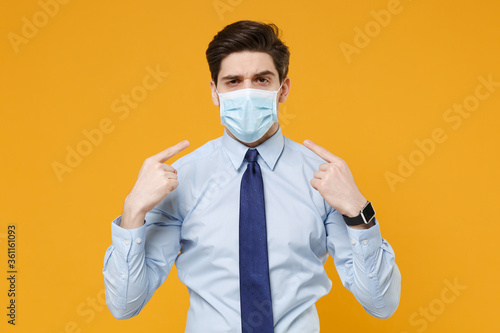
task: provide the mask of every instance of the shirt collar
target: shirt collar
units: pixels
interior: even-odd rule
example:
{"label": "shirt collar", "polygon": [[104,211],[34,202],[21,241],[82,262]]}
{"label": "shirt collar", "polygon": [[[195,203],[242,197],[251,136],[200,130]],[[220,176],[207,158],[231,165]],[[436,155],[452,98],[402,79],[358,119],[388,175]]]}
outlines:
{"label": "shirt collar", "polygon": [[[271,170],[273,170],[284,148],[284,139],[280,126],[275,134],[255,148],[258,150],[260,156]],[[241,143],[230,137],[225,128],[222,140],[222,146],[234,167],[237,171],[241,166],[243,164],[245,155],[249,147]]]}

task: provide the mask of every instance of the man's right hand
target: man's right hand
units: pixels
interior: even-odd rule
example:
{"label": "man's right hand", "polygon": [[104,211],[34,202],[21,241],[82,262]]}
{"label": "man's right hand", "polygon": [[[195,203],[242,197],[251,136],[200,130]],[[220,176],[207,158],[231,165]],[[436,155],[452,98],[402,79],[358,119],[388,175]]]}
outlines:
{"label": "man's right hand", "polygon": [[161,152],[146,159],[142,166],[135,184],[125,201],[121,222],[121,227],[127,229],[137,228],[143,225],[145,215],[164,199],[170,193],[178,187],[177,172],[172,166],[164,163],[172,157],[189,146],[189,142],[185,140]]}

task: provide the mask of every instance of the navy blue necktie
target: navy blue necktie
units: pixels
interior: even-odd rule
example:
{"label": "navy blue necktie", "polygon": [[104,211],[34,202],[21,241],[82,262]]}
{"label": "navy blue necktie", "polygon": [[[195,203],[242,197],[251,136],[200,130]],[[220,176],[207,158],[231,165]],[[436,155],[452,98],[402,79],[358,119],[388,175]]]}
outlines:
{"label": "navy blue necktie", "polygon": [[249,149],[244,157],[248,162],[247,168],[242,178],[240,193],[239,249],[240,281],[240,294],[242,329],[243,333],[257,332],[262,333],[274,333],[269,273],[266,224],[263,185],[261,170],[257,161],[258,153],[257,149]]}

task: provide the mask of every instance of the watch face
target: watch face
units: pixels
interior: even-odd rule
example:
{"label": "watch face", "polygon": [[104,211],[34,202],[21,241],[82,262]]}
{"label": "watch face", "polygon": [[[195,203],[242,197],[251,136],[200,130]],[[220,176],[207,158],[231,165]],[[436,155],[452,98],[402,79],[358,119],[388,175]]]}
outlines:
{"label": "watch face", "polygon": [[369,223],[375,215],[375,212],[373,207],[371,203],[369,202],[365,208],[364,207],[362,216],[363,215],[365,222],[365,223]]}

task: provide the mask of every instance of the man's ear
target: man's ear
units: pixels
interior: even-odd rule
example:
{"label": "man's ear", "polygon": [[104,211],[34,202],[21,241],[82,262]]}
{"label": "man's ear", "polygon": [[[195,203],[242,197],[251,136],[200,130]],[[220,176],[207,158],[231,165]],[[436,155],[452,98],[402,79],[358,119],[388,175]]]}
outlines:
{"label": "man's ear", "polygon": [[213,103],[216,106],[220,106],[219,97],[216,90],[215,82],[212,80],[211,82],[210,80],[211,94],[211,95]]}
{"label": "man's ear", "polygon": [[283,103],[285,102],[290,91],[291,83],[290,79],[289,77],[285,77],[283,80],[283,84],[281,90],[281,92],[278,99],[279,103]]}

